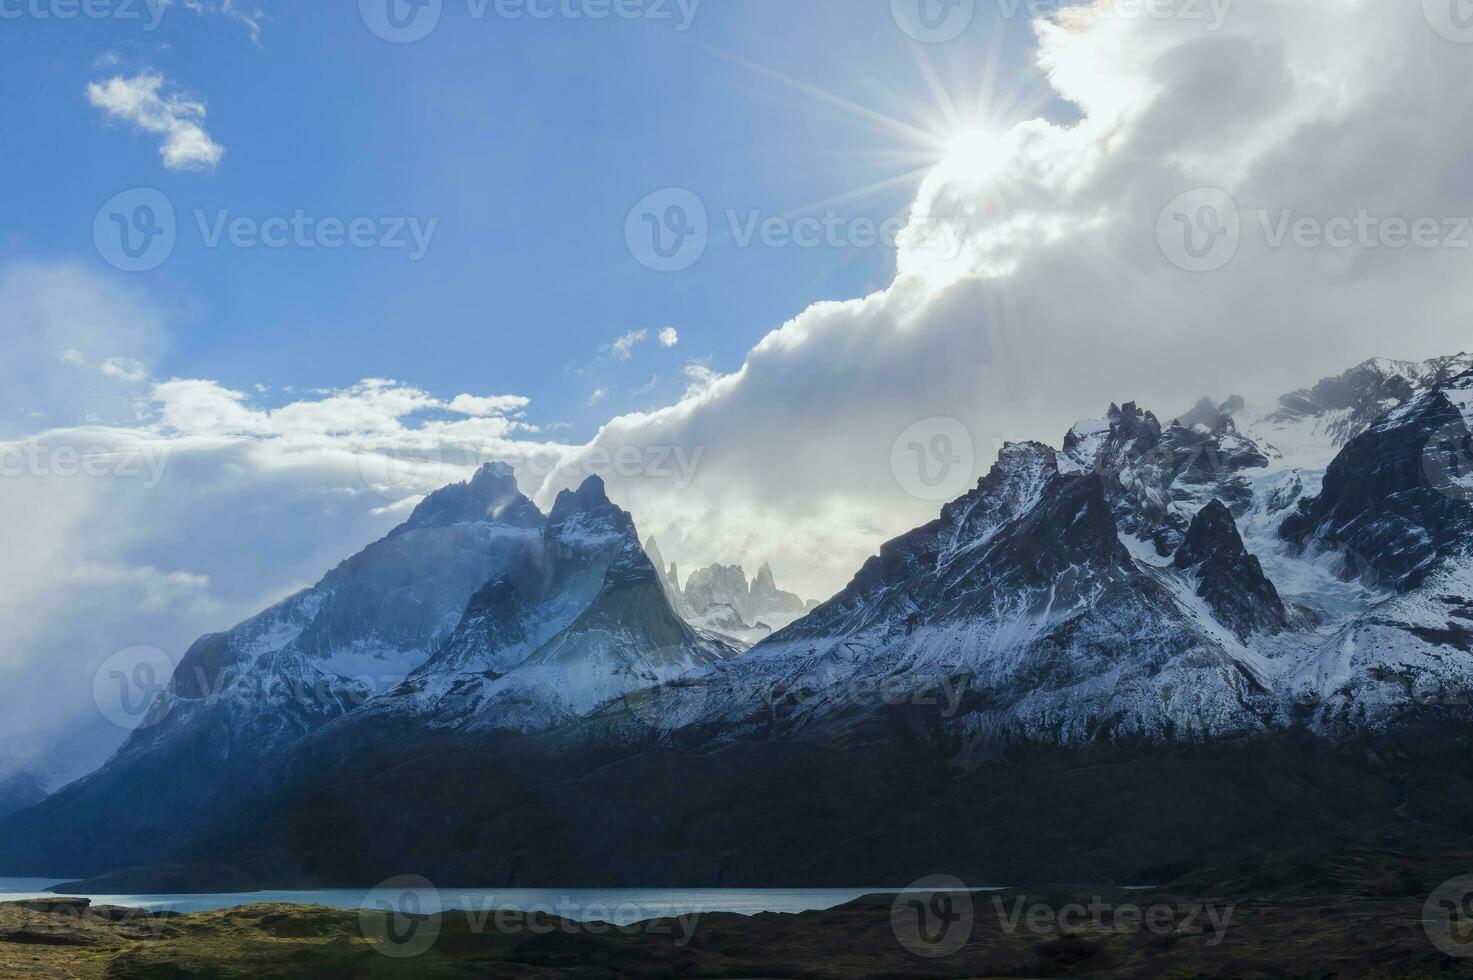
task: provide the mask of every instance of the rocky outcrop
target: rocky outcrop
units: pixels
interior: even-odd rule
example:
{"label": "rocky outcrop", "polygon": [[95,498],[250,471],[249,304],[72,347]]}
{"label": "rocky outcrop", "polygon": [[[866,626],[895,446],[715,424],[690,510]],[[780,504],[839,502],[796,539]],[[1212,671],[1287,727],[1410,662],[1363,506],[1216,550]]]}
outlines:
{"label": "rocky outcrop", "polygon": [[1174,567],[1192,576],[1197,582],[1196,594],[1208,604],[1217,620],[1227,626],[1245,643],[1254,634],[1272,635],[1290,626],[1288,612],[1277,590],[1264,573],[1260,560],[1247,551],[1232,515],[1224,504],[1214,500],[1197,513],[1183,544],[1174,557]]}

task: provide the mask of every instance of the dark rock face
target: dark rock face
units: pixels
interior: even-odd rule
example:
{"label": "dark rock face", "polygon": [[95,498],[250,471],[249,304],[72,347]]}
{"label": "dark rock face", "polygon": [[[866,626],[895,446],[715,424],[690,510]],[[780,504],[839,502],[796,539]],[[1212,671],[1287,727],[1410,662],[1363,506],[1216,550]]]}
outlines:
{"label": "dark rock face", "polygon": [[[1403,592],[1419,586],[1439,559],[1466,553],[1473,538],[1473,504],[1429,479],[1429,454],[1440,451],[1434,442],[1451,430],[1467,432],[1466,419],[1449,395],[1465,397],[1473,390],[1473,371],[1387,415],[1349,443],[1326,472],[1322,494],[1305,502],[1282,523],[1281,536],[1304,549],[1313,546],[1345,550],[1353,559],[1346,564],[1352,574]],[[1457,454],[1458,448],[1449,446],[1445,451]]]}
{"label": "dark rock face", "polygon": [[1185,540],[1174,559],[1174,566],[1195,576],[1198,581],[1197,594],[1206,601],[1217,619],[1244,641],[1255,633],[1274,634],[1288,627],[1288,613],[1279,593],[1264,573],[1260,561],[1246,550],[1232,515],[1220,501],[1213,501],[1200,511],[1192,522]]}

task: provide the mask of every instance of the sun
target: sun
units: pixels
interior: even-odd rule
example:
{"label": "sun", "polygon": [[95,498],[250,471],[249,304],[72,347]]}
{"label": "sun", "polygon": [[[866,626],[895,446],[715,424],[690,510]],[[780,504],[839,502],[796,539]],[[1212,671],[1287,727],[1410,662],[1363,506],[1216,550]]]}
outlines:
{"label": "sun", "polygon": [[979,127],[964,127],[951,134],[946,140],[941,166],[955,175],[976,180],[981,180],[995,175],[1005,161],[1003,141],[995,132]]}

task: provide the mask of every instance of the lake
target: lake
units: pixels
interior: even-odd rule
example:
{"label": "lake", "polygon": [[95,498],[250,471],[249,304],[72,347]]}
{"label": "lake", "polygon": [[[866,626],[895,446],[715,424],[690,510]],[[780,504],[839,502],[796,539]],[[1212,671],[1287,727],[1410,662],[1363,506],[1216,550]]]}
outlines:
{"label": "lake", "polygon": [[[411,902],[415,911],[462,910],[476,912],[500,911],[539,912],[583,922],[597,921],[620,925],[687,914],[721,912],[751,915],[767,912],[792,914],[830,909],[867,894],[900,892],[908,889],[890,887],[810,889],[497,889],[417,888],[408,882],[398,882],[380,889],[301,890],[201,895],[87,895],[95,905],[113,905],[152,911],[203,912],[249,905],[278,903],[325,906],[342,909],[377,908],[405,908]],[[59,879],[0,879],[0,901],[58,897],[45,889],[63,882]]]}

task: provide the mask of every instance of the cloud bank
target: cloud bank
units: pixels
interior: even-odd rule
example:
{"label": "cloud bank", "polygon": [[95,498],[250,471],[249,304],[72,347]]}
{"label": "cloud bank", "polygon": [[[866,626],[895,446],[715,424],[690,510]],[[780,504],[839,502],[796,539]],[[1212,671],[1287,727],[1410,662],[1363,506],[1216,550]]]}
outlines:
{"label": "cloud bank", "polygon": [[[22,515],[13,562],[0,578],[0,737],[85,729],[91,752],[120,736],[86,726],[92,669],[113,651],[142,642],[177,653],[201,630],[223,628],[320,574],[401,519],[422,492],[465,475],[482,459],[506,459],[541,505],[593,471],[678,562],[772,561],[781,582],[816,598],[837,590],[884,539],[932,518],[940,505],[897,472],[897,447],[945,453],[967,485],[984,472],[1001,440],[1037,438],[1056,443],[1071,422],[1132,398],[1170,416],[1207,394],[1267,399],[1371,356],[1423,357],[1467,347],[1473,251],[1444,236],[1434,244],[1393,246],[1387,224],[1473,215],[1473,133],[1452,111],[1473,97],[1472,49],[1434,30],[1420,4],[1362,0],[1236,0],[1216,31],[1200,18],[1127,15],[1106,0],[1037,21],[1039,66],[1080,117],[1068,126],[1032,119],[1003,134],[987,154],[956,153],[925,179],[898,251],[896,281],[867,297],[817,304],[766,336],[730,375],[692,362],[685,396],[661,410],[612,418],[589,444],[571,448],[543,436],[520,395],[439,396],[407,384],[371,379],[347,389],[274,399],[200,379],[151,379],[167,336],[167,317],[141,297],[64,267],[21,266],[0,274],[0,317],[26,324],[20,360],[6,363],[13,409],[0,420],[5,447],[79,448],[88,459],[169,459],[161,479],[59,477],[54,453],[40,471],[0,482],[0,503]],[[202,107],[170,110],[161,83],[116,78],[98,93],[123,118],[150,118],[167,139],[180,126],[179,161],[209,159]],[[1324,230],[1365,214],[1381,231],[1338,246],[1282,231],[1306,221]],[[928,247],[949,226],[956,249]]]}

